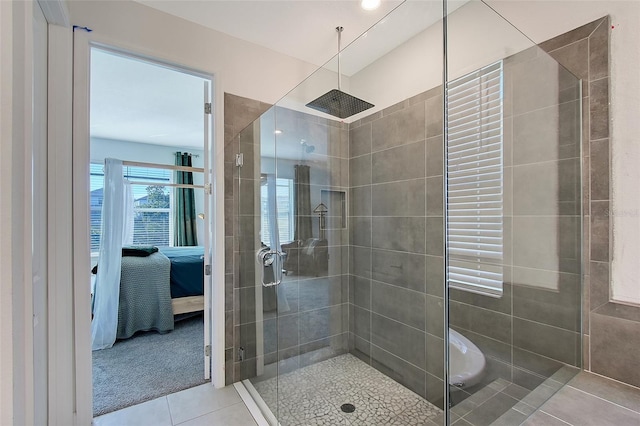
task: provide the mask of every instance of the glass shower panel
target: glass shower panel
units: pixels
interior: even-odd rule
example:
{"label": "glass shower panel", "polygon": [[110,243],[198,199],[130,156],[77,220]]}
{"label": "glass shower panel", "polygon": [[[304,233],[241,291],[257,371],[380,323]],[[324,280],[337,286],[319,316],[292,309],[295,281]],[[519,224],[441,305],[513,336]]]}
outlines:
{"label": "glass shower panel", "polygon": [[[447,269],[449,325],[452,330],[449,363],[451,413],[472,424],[519,424],[574,375],[581,368],[582,214],[581,159],[582,97],[580,80],[481,1],[470,1],[448,15],[447,37],[446,188]],[[466,361],[468,369],[459,368]]]}
{"label": "glass shower panel", "polygon": [[[239,312],[255,312],[255,322],[240,328],[240,344],[250,357],[242,363],[244,381],[264,411],[268,409],[271,422],[282,424],[443,424],[445,403],[443,193],[443,58],[442,3],[408,0],[343,50],[339,58],[332,59],[291,92],[240,135],[252,153],[251,169],[241,181],[240,202],[246,204],[249,217],[241,216],[239,271],[249,277],[241,292]],[[371,109],[341,119],[306,106],[313,100],[339,87],[338,69],[342,74],[340,90],[374,105]],[[265,262],[256,263],[255,251],[261,249],[278,252],[265,282],[281,282],[265,290],[261,279]],[[337,36],[336,28],[327,28],[327,37]]]}

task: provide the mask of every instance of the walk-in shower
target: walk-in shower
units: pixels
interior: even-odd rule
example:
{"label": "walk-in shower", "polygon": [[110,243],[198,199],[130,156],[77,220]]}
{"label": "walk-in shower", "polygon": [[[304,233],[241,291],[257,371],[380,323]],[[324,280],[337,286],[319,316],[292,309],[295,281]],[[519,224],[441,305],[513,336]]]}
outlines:
{"label": "walk-in shower", "polygon": [[[227,381],[243,383],[272,424],[287,425],[447,424],[461,418],[472,425],[519,424],[581,368],[581,272],[582,260],[581,81],[481,1],[447,3],[447,21],[443,26],[443,3],[408,0],[341,52],[343,85],[350,93],[376,106],[341,120],[306,107],[316,96],[332,89],[339,69],[335,57],[227,142],[227,211],[231,217],[227,230],[227,275],[233,294],[227,315]],[[232,105],[261,105],[227,94],[228,111],[240,111]],[[243,163],[231,162],[242,153]]]}

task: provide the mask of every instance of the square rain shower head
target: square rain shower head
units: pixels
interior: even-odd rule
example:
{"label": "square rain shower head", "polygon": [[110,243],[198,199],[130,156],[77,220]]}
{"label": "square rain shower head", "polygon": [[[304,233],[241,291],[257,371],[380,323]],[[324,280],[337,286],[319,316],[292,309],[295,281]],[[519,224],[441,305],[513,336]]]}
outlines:
{"label": "square rain shower head", "polygon": [[333,89],[325,94],[310,102],[306,106],[325,113],[344,119],[373,107],[374,105],[341,91],[337,89]]}

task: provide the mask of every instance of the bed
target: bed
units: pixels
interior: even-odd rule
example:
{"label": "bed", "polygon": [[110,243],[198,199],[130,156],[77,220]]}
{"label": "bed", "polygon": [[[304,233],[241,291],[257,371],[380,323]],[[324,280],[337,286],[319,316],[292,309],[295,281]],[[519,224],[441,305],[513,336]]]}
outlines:
{"label": "bed", "polygon": [[170,275],[170,289],[172,301],[173,315],[204,310],[204,247],[200,246],[194,247],[162,247],[158,250],[169,259],[171,264]]}
{"label": "bed", "polygon": [[138,331],[154,330],[163,333],[172,331],[174,327],[174,315],[204,310],[203,288],[204,284],[204,247],[162,247],[157,251],[143,257],[135,256],[123,256],[120,288],[117,339],[129,338]]}

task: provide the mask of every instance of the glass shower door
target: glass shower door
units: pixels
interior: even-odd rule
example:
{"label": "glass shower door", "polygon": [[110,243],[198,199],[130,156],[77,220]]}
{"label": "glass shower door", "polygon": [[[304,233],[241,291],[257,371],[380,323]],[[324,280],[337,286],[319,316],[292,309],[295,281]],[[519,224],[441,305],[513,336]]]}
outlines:
{"label": "glass shower door", "polygon": [[268,162],[262,158],[275,158],[274,133],[264,129],[274,128],[268,112],[262,118],[255,121],[239,133],[239,149],[234,158],[236,169],[233,182],[237,187],[237,214],[234,218],[234,228],[239,236],[234,244],[235,272],[238,276],[238,288],[234,289],[235,312],[234,340],[237,348],[236,363],[240,370],[238,374],[271,423],[277,425],[277,382],[278,336],[277,315],[278,303],[277,292],[282,276],[279,244],[270,229],[277,226],[277,217],[271,214],[276,210],[275,199],[270,193],[274,179],[263,169]]}
{"label": "glass shower door", "polygon": [[[246,385],[274,424],[304,424],[308,417],[324,417],[331,423],[344,401],[317,397],[318,387],[339,381],[327,381],[330,371],[338,375],[343,370],[325,362],[348,353],[348,239],[347,219],[348,162],[348,126],[338,121],[327,120],[277,105],[240,133],[240,148],[243,166],[239,168],[239,222],[240,328],[240,352],[243,357],[241,377],[249,379]],[[337,363],[348,363],[350,359],[340,358]]]}
{"label": "glass shower door", "polygon": [[346,222],[346,203],[348,180],[346,152],[348,136],[347,126],[339,121],[321,118],[304,110],[294,110],[286,106],[288,100],[296,95],[295,90],[273,108],[273,118],[262,119],[274,125],[263,133],[273,134],[276,146],[274,158],[262,157],[262,172],[267,175],[268,190],[276,210],[271,212],[270,217],[277,216],[277,227],[269,226],[270,240],[279,241],[283,260],[281,275],[283,281],[277,286],[278,372],[278,419],[281,425],[318,423],[324,421],[328,424],[340,424],[340,406],[345,403],[330,386],[338,386],[337,376],[344,370],[335,367],[349,361],[343,357],[348,351],[348,232]]}

